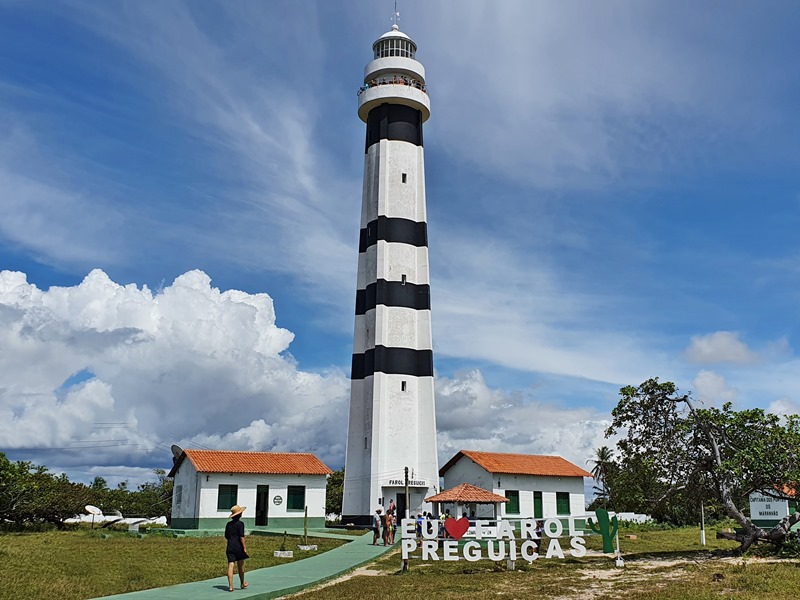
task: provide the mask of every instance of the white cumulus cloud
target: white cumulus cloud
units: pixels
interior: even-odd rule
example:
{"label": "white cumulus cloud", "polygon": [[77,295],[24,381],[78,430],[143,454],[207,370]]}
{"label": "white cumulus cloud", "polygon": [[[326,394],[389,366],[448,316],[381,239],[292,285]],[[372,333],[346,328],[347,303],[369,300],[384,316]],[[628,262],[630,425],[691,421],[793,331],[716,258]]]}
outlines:
{"label": "white cumulus cloud", "polygon": [[[196,448],[314,452],[335,469],[344,462],[350,381],[336,368],[319,374],[303,371],[287,351],[294,334],[277,326],[272,300],[268,295],[213,288],[208,274],[191,270],[155,294],[145,286],[115,284],[102,270],[93,270],[79,285],[40,290],[20,272],[1,271],[0,281],[0,447],[85,479],[100,475],[115,483],[125,477],[147,480],[150,467],[170,467],[169,445],[175,443]],[[606,443],[601,435],[609,423],[592,408],[569,409],[533,396],[531,390],[509,391],[489,387],[478,369],[436,380],[440,463],[462,449],[559,454],[583,467],[595,448]]]}
{"label": "white cumulus cloud", "polygon": [[556,403],[533,398],[526,392],[513,392],[489,388],[479,370],[460,373],[452,379],[444,377],[437,377],[437,425],[439,432],[440,464],[445,462],[461,449],[474,450],[559,455],[586,469],[586,462],[598,447],[612,444],[604,438],[604,432],[610,423],[607,417],[589,408],[566,408]]}
{"label": "white cumulus cloud", "polygon": [[103,271],[93,270],[79,285],[39,290],[21,272],[0,272],[0,406],[0,445],[6,449],[43,452],[59,448],[58,464],[65,469],[71,465],[153,463],[174,442],[220,447],[314,451],[333,464],[343,459],[347,378],[338,370],[322,374],[303,372],[286,352],[294,334],[276,326],[272,299],[267,295],[215,289],[206,273],[194,270],[178,277],[171,285],[154,294],[145,286],[115,284]]}
{"label": "white cumulus cloud", "polygon": [[724,377],[712,371],[700,370],[693,381],[694,392],[697,399],[710,405],[721,404],[727,402],[734,402],[737,398],[739,394],[737,390],[729,385]]}
{"label": "white cumulus cloud", "polygon": [[701,364],[718,363],[725,363],[752,364],[759,361],[759,356],[740,340],[738,333],[726,331],[719,331],[701,336],[693,336],[685,354],[690,362]]}

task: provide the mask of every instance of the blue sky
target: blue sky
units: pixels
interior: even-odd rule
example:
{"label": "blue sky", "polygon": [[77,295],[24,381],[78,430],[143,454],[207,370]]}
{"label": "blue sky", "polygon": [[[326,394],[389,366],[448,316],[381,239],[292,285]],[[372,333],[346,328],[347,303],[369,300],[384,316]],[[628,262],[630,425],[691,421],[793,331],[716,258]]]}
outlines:
{"label": "blue sky", "polygon": [[[13,458],[30,458],[86,479],[96,474],[134,480],[154,466],[169,466],[169,444],[315,451],[334,468],[343,464],[365,126],[356,117],[356,92],[374,40],[391,25],[392,2],[20,2],[0,0],[0,233],[0,414],[0,446]],[[800,7],[795,3],[505,2],[402,1],[400,27],[418,43],[418,58],[426,67],[432,107],[425,143],[440,462],[460,449],[558,453],[582,465],[599,444],[619,387],[659,375],[704,400],[798,412],[800,258],[795,235],[800,217],[800,81],[794,68]]]}

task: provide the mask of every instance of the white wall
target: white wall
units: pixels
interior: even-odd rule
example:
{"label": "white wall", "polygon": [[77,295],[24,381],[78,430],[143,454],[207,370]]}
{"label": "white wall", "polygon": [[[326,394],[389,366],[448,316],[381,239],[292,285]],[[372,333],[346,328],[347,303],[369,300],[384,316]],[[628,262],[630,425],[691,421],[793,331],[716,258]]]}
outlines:
{"label": "white wall", "polygon": [[[398,497],[399,490],[387,482],[404,478],[404,468],[408,467],[415,473],[412,478],[426,481],[429,487],[411,492],[411,512],[431,509],[421,499],[435,493],[438,480],[438,462],[436,440],[433,378],[378,373],[361,380],[352,381],[343,505],[343,514],[347,516],[372,515],[381,498]],[[384,139],[370,146],[365,156],[361,228],[365,227],[380,215],[422,222],[426,220],[424,165],[424,152],[421,146],[402,141]],[[354,353],[361,353],[378,345],[426,350],[432,350],[431,311],[381,305],[355,318]],[[358,257],[358,288],[363,289],[378,279],[401,281],[404,274],[409,284],[429,284],[428,248],[380,241]]]}
{"label": "white wall", "polygon": [[[174,478],[172,510],[172,518],[197,518],[197,506],[199,495],[199,482],[197,478],[197,472],[193,465],[188,459],[184,459],[179,469]],[[177,502],[177,492],[180,485],[181,487],[181,501],[179,505]]]}
{"label": "white wall", "polygon": [[[268,518],[293,517],[303,516],[303,511],[288,511],[287,506],[287,486],[302,485],[306,487],[306,503],[309,517],[325,517],[326,475],[278,475],[256,474],[200,474],[200,509],[199,518],[227,518],[231,511],[217,509],[219,484],[234,484],[238,486],[237,504],[247,506],[244,517],[255,517],[256,501],[256,490],[258,485],[269,485],[269,499]],[[281,496],[282,501],[278,506],[273,502],[276,496]]]}
{"label": "white wall", "polygon": [[[519,490],[520,514],[506,515],[506,502],[501,505],[501,516],[512,518],[534,518],[534,491],[542,492],[543,518],[558,516],[556,509],[556,492],[566,492],[570,494],[570,515],[581,515],[585,514],[585,502],[583,477],[548,477],[525,475],[491,474],[468,458],[464,456],[446,472],[444,478],[444,489],[449,489],[463,483],[468,483],[500,495],[505,495],[506,490]],[[475,513],[480,517],[491,517],[492,505],[485,505]]]}
{"label": "white wall", "polygon": [[[309,517],[325,517],[326,483],[327,479],[326,475],[258,474],[213,474],[197,473],[190,460],[185,459],[175,476],[174,481],[172,518],[228,518],[230,509],[217,510],[219,484],[232,484],[238,486],[237,504],[247,506],[244,517],[255,517],[257,485],[269,485],[269,497],[268,514],[269,518],[291,517],[303,517],[303,511],[291,511],[287,510],[288,486],[306,486],[306,503]],[[179,485],[183,486],[181,505],[175,505],[175,488]],[[276,496],[281,496],[282,504],[276,505],[273,500]]]}

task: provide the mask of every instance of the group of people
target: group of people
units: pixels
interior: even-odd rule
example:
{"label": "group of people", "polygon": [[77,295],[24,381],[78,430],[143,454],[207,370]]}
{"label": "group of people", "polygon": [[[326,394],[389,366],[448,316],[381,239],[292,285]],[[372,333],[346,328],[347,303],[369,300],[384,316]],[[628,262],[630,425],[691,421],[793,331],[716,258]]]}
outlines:
{"label": "group of people", "polygon": [[[380,507],[376,509],[372,522],[373,538],[372,545],[378,545],[378,541],[382,538],[384,546],[394,545],[398,521],[394,502],[392,498],[385,512]],[[418,538],[422,538],[423,527],[430,527],[427,522],[437,521],[438,537],[443,538],[449,537],[445,527],[445,520],[453,518],[448,508],[438,519],[431,513],[424,511],[416,516],[412,514],[410,518],[416,520],[416,534]],[[467,519],[467,513],[463,512],[463,517]],[[475,519],[474,511],[470,518]]]}
{"label": "group of people", "polygon": [[380,537],[383,541],[383,546],[394,545],[397,526],[396,508],[393,499],[390,500],[389,507],[384,514],[382,509],[378,508],[373,516],[373,545],[377,545]]}
{"label": "group of people", "polygon": [[366,83],[360,87],[358,93],[359,95],[368,89],[382,85],[388,85],[393,84],[406,85],[417,88],[426,93],[427,93],[427,89],[425,85],[420,82],[420,81],[403,76],[398,76],[396,75],[390,78],[384,78],[374,79]]}

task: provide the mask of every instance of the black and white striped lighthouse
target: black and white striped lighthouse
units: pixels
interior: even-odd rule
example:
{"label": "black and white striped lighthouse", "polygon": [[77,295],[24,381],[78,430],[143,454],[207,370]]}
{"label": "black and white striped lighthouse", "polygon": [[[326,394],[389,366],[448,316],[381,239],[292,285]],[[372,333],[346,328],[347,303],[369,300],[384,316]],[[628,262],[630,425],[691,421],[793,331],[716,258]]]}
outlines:
{"label": "black and white striped lighthouse", "polygon": [[[422,124],[431,116],[423,66],[415,59],[416,44],[395,25],[373,44],[374,58],[365,68],[364,83],[358,93],[358,115],[366,124],[366,142],[358,268],[352,382],[342,511],[343,522],[366,523],[379,505],[386,507],[394,499],[398,518],[426,509],[424,498],[435,493],[438,480],[430,298]],[[406,468],[408,472],[409,503],[405,500]]]}

